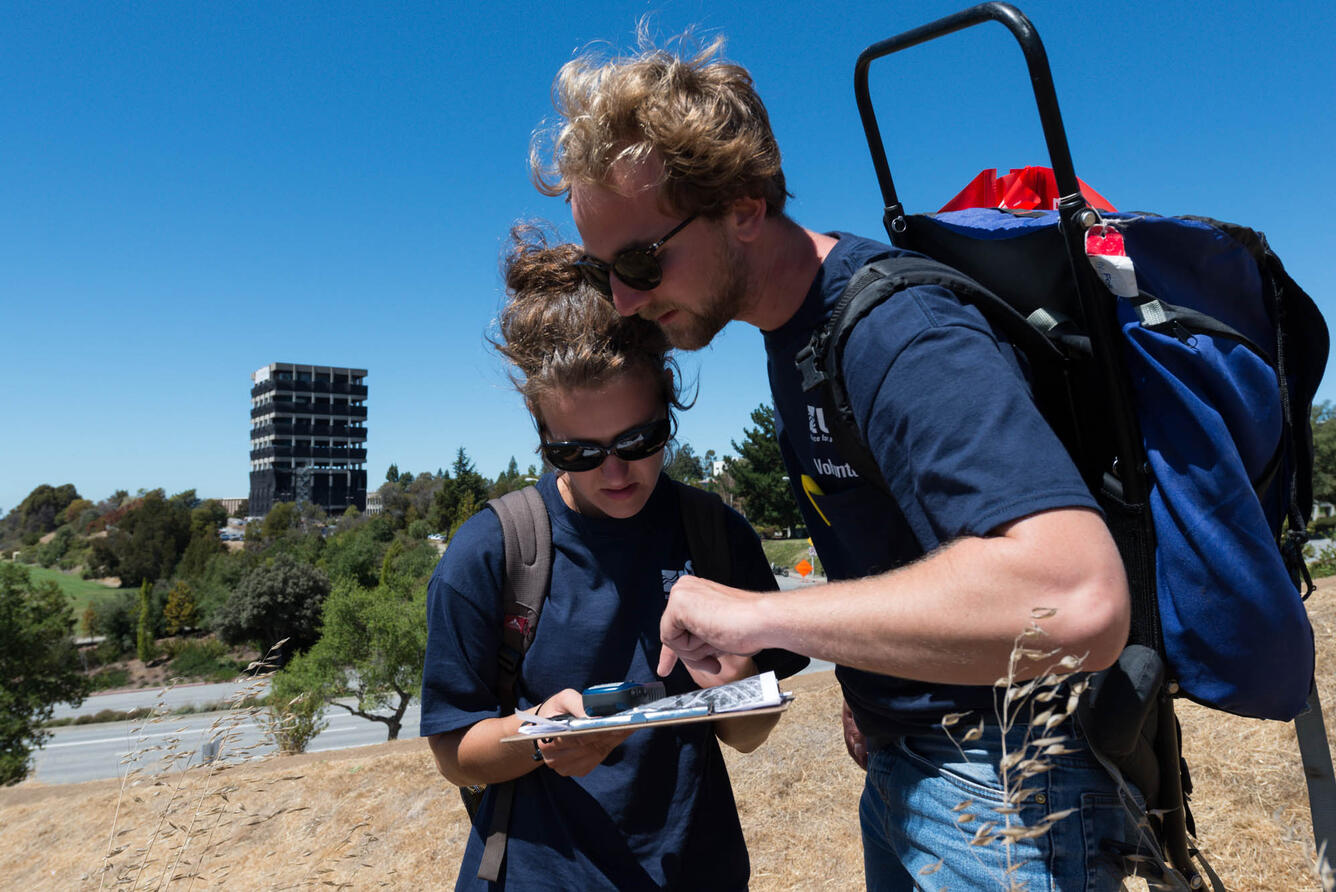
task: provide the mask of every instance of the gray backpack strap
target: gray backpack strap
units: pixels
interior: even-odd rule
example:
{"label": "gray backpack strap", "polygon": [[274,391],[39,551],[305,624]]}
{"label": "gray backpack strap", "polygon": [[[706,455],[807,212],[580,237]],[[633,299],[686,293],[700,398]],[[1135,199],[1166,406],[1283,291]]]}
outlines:
{"label": "gray backpack strap", "polygon": [[497,514],[503,531],[505,550],[502,643],[499,653],[498,690],[508,715],[513,711],[518,699],[515,688],[523,655],[533,640],[550,581],[552,551],[550,522],[546,507],[536,487],[530,486],[489,501],[486,505]]}
{"label": "gray backpack strap", "polygon": [[693,575],[727,585],[732,583],[732,561],[726,525],[727,510],[717,494],[679,483],[677,489],[679,497],[681,518],[693,567]]}
{"label": "gray backpack strap", "polygon": [[1307,708],[1294,720],[1309,797],[1317,851],[1325,857],[1328,865],[1336,864],[1336,809],[1336,781],[1316,684],[1314,683],[1309,696]]}
{"label": "gray backpack strap", "polygon": [[[517,685],[523,657],[533,640],[550,582],[552,555],[551,527],[546,507],[537,488],[530,486],[489,501],[486,505],[497,514],[503,532],[505,559],[502,599],[503,617],[498,662],[498,688],[504,715],[512,715],[518,702]],[[509,819],[516,784],[512,781],[497,785],[492,821],[477,876],[484,880],[497,883],[505,853]]]}

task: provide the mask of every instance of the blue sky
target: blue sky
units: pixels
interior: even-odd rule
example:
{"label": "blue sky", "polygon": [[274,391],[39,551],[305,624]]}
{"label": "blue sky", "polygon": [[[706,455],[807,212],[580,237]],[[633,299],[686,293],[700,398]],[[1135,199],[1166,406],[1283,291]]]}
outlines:
{"label": "blue sky", "polygon": [[[0,350],[10,375],[1,393],[0,510],[14,507],[36,484],[72,482],[89,499],[143,487],[221,497],[247,495],[249,373],[275,360],[368,368],[368,479],[376,486],[391,461],[412,472],[448,467],[460,445],[490,477],[514,455],[522,467],[533,461],[534,431],[483,336],[499,308],[497,254],[514,219],[546,216],[574,237],[566,206],[533,190],[525,166],[530,133],[551,113],[549,86],[558,67],[587,45],[629,46],[636,18],[648,13],[664,38],[693,25],[729,37],[728,56],[751,69],[773,117],[792,193],[791,214],[807,227],[881,236],[879,198],[852,96],[853,61],[865,45],[962,8],[959,2],[648,2],[420,4],[184,2],[6,3],[0,35]],[[1319,3],[1085,4],[1045,0],[1021,4],[1046,42],[1078,174],[1120,209],[1208,215],[1263,230],[1294,276],[1330,315],[1335,307],[1328,159],[1336,139],[1336,61],[1329,18]],[[877,63],[872,81],[898,187],[910,210],[935,210],[984,167],[1010,168],[1046,161],[1023,64],[1010,35],[991,23]],[[728,452],[757,404],[768,400],[759,335],[739,324],[682,364],[700,386],[698,405],[683,417],[679,436],[699,451]],[[1336,376],[1329,375],[1319,398],[1336,400]]]}

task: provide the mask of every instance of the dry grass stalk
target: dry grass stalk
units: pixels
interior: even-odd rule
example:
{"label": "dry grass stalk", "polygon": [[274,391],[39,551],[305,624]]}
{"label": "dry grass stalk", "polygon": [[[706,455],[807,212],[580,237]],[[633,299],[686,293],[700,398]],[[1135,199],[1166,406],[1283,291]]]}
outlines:
{"label": "dry grass stalk", "polygon": [[[1041,647],[1045,634],[1039,622],[1056,614],[1053,608],[1034,608],[1029,626],[1014,639],[1006,674],[994,681],[1000,695],[995,697],[994,728],[981,716],[975,724],[972,713],[951,713],[942,719],[943,730],[967,762],[964,745],[983,738],[986,733],[997,732],[1001,748],[999,771],[1002,783],[1003,806],[988,809],[988,815],[999,815],[1002,820],[982,820],[971,799],[957,805],[956,827],[970,837],[970,847],[1002,845],[1005,867],[995,878],[998,888],[1018,890],[1025,886],[1013,876],[1023,862],[1016,860],[1015,843],[1047,834],[1054,824],[1076,812],[1076,808],[1053,811],[1027,826],[1018,819],[1024,804],[1040,791],[1026,782],[1051,770],[1051,758],[1073,752],[1064,725],[1075,711],[1088,682],[1077,676],[1086,656],[1060,655],[1058,650]],[[1011,732],[1019,726],[1023,731],[1019,746],[1010,749]],[[938,871],[940,863],[921,870],[919,876],[928,876]],[[1037,674],[1031,671],[1036,663],[1047,664]],[[990,869],[976,853],[981,868]],[[954,730],[969,724],[962,734]]]}
{"label": "dry grass stalk", "polygon": [[1336,875],[1327,856],[1325,843],[1317,852],[1314,867],[1315,872],[1324,892],[1333,892],[1336,888]]}
{"label": "dry grass stalk", "polygon": [[[137,741],[120,764],[130,766],[122,775],[106,849],[97,873],[99,887],[165,889],[182,882],[188,890],[198,881],[206,884],[225,880],[230,867],[219,863],[212,878],[208,872],[213,861],[226,850],[218,831],[236,826],[251,827],[274,818],[275,812],[266,816],[249,813],[244,803],[232,803],[239,786],[222,782],[227,771],[257,759],[256,750],[264,741],[244,742],[246,729],[256,727],[262,708],[255,705],[274,669],[273,660],[284,642],[279,642],[261,659],[249,665],[243,686],[227,700],[227,706],[205,731],[209,753],[196,762],[196,748],[183,746],[179,730],[166,733],[162,743],[151,744],[147,742],[170,716],[165,701],[173,681],[160,692],[149,720],[131,731]],[[141,826],[123,828],[118,825],[127,800],[148,805],[152,820]],[[136,847],[121,839],[145,831],[146,837]]]}

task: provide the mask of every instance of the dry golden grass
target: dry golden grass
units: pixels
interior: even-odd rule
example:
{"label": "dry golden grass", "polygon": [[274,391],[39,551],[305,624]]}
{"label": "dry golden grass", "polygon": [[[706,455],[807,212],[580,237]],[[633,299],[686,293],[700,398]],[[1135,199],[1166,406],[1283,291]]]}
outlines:
{"label": "dry golden grass", "polygon": [[[43,889],[202,888],[277,889],[319,887],[415,889],[452,886],[467,832],[456,790],[437,775],[423,740],[407,740],[351,750],[286,757],[215,771],[199,769],[130,786],[122,798],[117,780],[53,786],[27,783],[0,791],[0,888],[30,891]],[[844,752],[839,733],[839,690],[829,672],[790,680],[798,696],[765,746],[750,756],[727,756],[753,864],[753,890],[855,889],[863,884],[856,812],[863,777]],[[1179,708],[1196,790],[1193,801],[1203,849],[1232,892],[1316,888],[1308,806],[1292,726],[1236,718],[1183,703]],[[1335,704],[1333,642],[1336,638],[1336,604],[1325,590],[1311,601],[1319,643],[1318,675],[1326,703]],[[110,848],[121,850],[103,865],[115,821]]]}

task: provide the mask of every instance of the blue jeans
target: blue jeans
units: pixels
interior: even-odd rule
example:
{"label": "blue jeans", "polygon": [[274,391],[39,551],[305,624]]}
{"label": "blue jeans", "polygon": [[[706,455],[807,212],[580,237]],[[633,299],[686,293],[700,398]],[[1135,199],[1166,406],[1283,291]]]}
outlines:
{"label": "blue jeans", "polygon": [[[1045,757],[1052,769],[1012,784],[1033,791],[1019,803],[1019,814],[1005,815],[996,810],[1007,805],[998,770],[1001,758],[1000,730],[994,725],[986,727],[982,738],[959,748],[942,732],[900,739],[871,753],[860,809],[867,888],[871,890],[982,890],[1024,888],[1030,892],[1119,889],[1123,871],[1101,852],[1104,839],[1131,844],[1137,840],[1136,813],[1122,805],[1115,785],[1078,738],[1065,743],[1076,753]],[[980,827],[993,820],[998,830],[1007,827],[1041,828],[1046,818],[1068,809],[1076,810],[1052,823],[1045,833],[1007,843],[997,839],[982,845],[971,845]],[[1008,753],[1017,750],[1026,728],[1013,728],[1008,738]],[[1137,793],[1136,812],[1143,805]]]}

